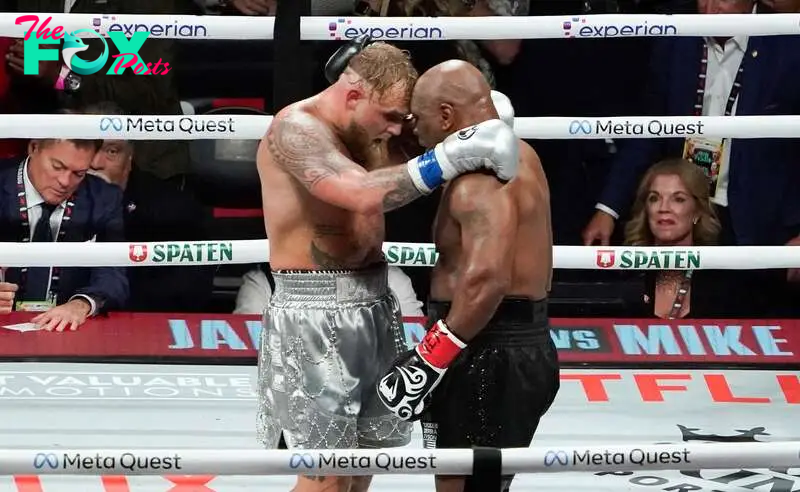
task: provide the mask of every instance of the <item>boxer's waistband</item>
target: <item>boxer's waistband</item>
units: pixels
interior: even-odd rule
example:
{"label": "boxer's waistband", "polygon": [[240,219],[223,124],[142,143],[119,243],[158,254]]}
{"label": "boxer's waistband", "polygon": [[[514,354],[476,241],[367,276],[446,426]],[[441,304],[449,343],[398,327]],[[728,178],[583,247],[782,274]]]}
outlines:
{"label": "boxer's waistband", "polygon": [[276,302],[336,303],[341,304],[367,302],[386,296],[389,292],[388,281],[388,268],[386,263],[380,263],[361,270],[279,270],[271,272],[276,286],[272,295]]}
{"label": "boxer's waistband", "polygon": [[[502,301],[487,325],[477,338],[495,341],[510,342],[537,339],[550,335],[549,330],[548,299],[534,300],[517,297],[506,297]],[[428,301],[428,326],[440,319],[445,319],[451,307],[451,301]]]}

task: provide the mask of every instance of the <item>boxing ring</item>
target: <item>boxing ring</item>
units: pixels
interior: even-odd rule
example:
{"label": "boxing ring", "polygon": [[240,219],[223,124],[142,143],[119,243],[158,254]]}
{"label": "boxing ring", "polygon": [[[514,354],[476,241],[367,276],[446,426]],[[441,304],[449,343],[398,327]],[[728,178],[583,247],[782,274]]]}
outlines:
{"label": "boxing ring", "polygon": [[[64,393],[1,394],[9,420],[0,425],[7,439],[0,450],[0,475],[14,477],[15,490],[42,491],[41,485],[31,485],[33,476],[67,475],[72,480],[82,475],[101,476],[103,490],[123,491],[151,476],[167,476],[174,490],[209,490],[209,477],[261,477],[266,490],[287,490],[296,474],[333,475],[376,474],[375,490],[432,489],[432,474],[481,474],[489,479],[503,473],[520,474],[512,490],[558,490],[560,476],[591,473],[625,478],[616,482],[591,481],[569,490],[621,490],[635,486],[677,491],[722,488],[744,477],[760,477],[770,469],[775,475],[726,490],[746,490],[791,481],[800,476],[800,436],[796,424],[800,387],[792,384],[799,374],[789,371],[722,374],[729,388],[763,389],[763,396],[720,398],[719,389],[711,391],[713,403],[774,403],[778,412],[769,416],[771,433],[765,433],[751,412],[742,407],[714,407],[737,417],[735,429],[720,429],[721,414],[695,417],[708,434],[677,421],[650,443],[636,442],[635,430],[648,427],[648,418],[671,418],[672,411],[643,396],[633,404],[638,414],[612,412],[585,402],[607,402],[592,381],[598,374],[585,370],[564,370],[565,378],[577,384],[562,389],[551,412],[543,419],[534,447],[519,449],[432,450],[419,447],[419,428],[410,447],[384,450],[260,450],[255,444],[253,394],[219,399],[181,398],[145,406],[155,395],[134,399],[129,409],[116,406],[114,397],[71,397]],[[610,15],[506,18],[375,18],[303,17],[299,25],[302,40],[344,40],[368,31],[375,39],[396,40],[631,37],[656,36],[790,35],[800,33],[800,14],[706,16]],[[0,131],[4,138],[112,138],[132,140],[260,139],[270,123],[270,116],[227,115],[223,116],[3,115]],[[4,266],[115,266],[128,267],[174,265],[189,257],[191,265],[266,262],[269,257],[268,240],[240,241],[133,243],[0,244],[0,263]],[[800,116],[660,117],[575,118],[515,118],[515,131],[527,139],[593,139],[674,137],[793,138],[800,136]],[[587,269],[758,269],[800,267],[800,248],[784,247],[554,247],[554,268]],[[67,14],[52,14],[51,26],[63,26],[68,31],[90,27],[98,32],[148,30],[165,39],[272,39],[274,18]],[[56,373],[73,379],[147,373],[162,378],[228,377],[255,383],[255,368],[194,368],[114,366],[112,372],[81,364],[51,365],[13,363],[0,365],[1,376],[40,382]],[[675,384],[643,383],[647,378],[710,383],[712,375],[694,371],[618,371],[604,375],[626,383],[625,391],[651,389],[674,390]],[[383,248],[391,265],[431,267],[437,258],[432,244],[386,243]],[[59,405],[71,405],[72,418],[37,426],[35,431],[14,425],[15,419],[46,418]],[[27,27],[14,24],[19,14],[0,14],[0,35],[23,38]],[[604,413],[615,431],[630,441],[608,444],[606,429],[590,427],[595,412]],[[673,403],[700,413],[706,410],[689,392]],[[710,478],[697,470],[738,470],[737,479]],[[228,482],[226,490],[251,489],[253,481]],[[67,479],[60,490],[90,490]],[[559,411],[569,409],[572,422],[556,422]],[[161,437],[157,431],[168,424],[179,430]],[[776,435],[782,439],[765,443],[761,435]],[[140,432],[151,437],[145,442],[131,436]],[[208,416],[208,410],[221,412],[217,419]],[[93,409],[92,419],[81,413]]]}

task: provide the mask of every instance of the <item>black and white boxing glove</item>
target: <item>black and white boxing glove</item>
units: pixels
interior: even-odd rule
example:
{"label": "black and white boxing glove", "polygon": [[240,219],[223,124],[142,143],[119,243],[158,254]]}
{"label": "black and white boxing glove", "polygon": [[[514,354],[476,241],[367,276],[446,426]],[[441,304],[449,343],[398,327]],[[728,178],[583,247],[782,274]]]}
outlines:
{"label": "black and white boxing glove", "polygon": [[397,358],[387,372],[379,381],[377,389],[380,400],[394,414],[402,420],[411,421],[419,419],[429,403],[433,392],[440,382],[450,364],[467,345],[450,331],[443,320],[439,320],[427,332],[424,338],[416,347]]}
{"label": "black and white boxing glove", "polygon": [[514,131],[500,119],[491,119],[454,133],[430,150],[407,163],[409,175],[417,189],[424,194],[429,194],[445,182],[465,173],[487,169],[493,171],[501,181],[508,181],[516,176],[519,157],[519,143]]}

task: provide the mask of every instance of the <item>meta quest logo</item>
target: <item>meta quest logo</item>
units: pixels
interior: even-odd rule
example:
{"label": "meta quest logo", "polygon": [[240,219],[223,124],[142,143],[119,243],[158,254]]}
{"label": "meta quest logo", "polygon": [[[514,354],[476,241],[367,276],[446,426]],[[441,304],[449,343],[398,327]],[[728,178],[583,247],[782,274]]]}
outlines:
{"label": "meta quest logo", "polygon": [[[109,46],[105,38],[94,29],[88,28],[75,30],[71,33],[66,32],[62,26],[55,26],[52,30],[47,26],[53,17],[48,17],[40,24],[38,15],[25,15],[17,18],[15,24],[20,25],[30,22],[31,24],[24,37],[24,75],[34,75],[39,73],[39,62],[44,61],[59,61],[59,50],[51,49],[42,49],[41,44],[62,44],[60,52],[65,65],[73,72],[79,75],[88,75],[98,72],[107,64],[110,54]],[[121,75],[128,67],[137,75],[166,75],[170,70],[169,63],[159,60],[154,66],[152,62],[146,63],[139,55],[139,51],[150,34],[147,30],[132,32],[130,38],[126,37],[125,33],[117,31],[106,33],[120,53],[110,57],[116,60],[108,69],[106,75]],[[102,54],[94,60],[86,60],[77,55],[88,50],[89,46],[84,42],[84,38],[98,38],[104,48]]]}

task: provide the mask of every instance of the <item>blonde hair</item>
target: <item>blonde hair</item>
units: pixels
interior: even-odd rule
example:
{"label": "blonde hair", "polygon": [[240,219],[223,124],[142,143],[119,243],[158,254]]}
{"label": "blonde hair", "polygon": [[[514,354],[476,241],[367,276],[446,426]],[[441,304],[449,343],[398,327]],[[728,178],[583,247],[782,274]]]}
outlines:
{"label": "blonde hair", "polygon": [[399,84],[404,88],[406,98],[410,97],[419,74],[411,62],[409,53],[385,42],[375,42],[365,48],[351,60],[348,66],[352,70],[381,97]]}
{"label": "blonde hair", "polygon": [[641,181],[637,191],[633,207],[632,216],[625,229],[625,244],[633,246],[646,246],[654,244],[654,237],[648,223],[647,210],[647,201],[652,184],[656,177],[666,175],[673,175],[678,176],[694,200],[697,209],[698,217],[697,223],[693,225],[692,234],[694,245],[712,245],[716,243],[721,228],[720,223],[711,204],[709,179],[699,167],[683,159],[667,159],[652,165]]}

